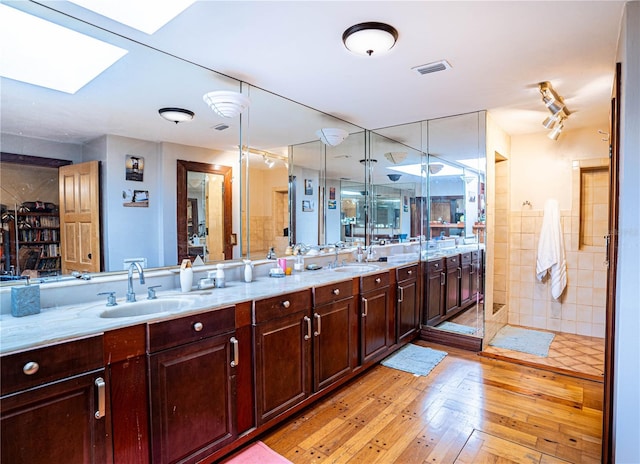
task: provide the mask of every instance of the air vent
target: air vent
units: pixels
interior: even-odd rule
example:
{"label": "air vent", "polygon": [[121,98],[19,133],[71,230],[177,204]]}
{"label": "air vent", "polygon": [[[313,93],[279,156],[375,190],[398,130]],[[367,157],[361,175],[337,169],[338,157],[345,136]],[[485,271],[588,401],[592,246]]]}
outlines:
{"label": "air vent", "polygon": [[451,69],[451,65],[445,60],[441,60],[441,61],[429,63],[430,64],[420,65],[411,69],[421,75],[424,75],[442,71],[449,69]]}
{"label": "air vent", "polygon": [[214,125],[214,129],[221,131],[229,128],[229,125],[221,123],[215,126]]}

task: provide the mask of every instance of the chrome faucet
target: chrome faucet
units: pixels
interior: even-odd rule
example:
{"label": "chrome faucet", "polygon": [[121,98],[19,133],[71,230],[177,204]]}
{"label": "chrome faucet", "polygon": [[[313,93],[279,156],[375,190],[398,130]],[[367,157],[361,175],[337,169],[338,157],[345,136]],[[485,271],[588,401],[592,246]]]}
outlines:
{"label": "chrome faucet", "polygon": [[144,272],[142,267],[139,262],[133,261],[130,265],[128,271],[128,289],[126,297],[126,302],[135,302],[136,300],[135,294],[133,290],[133,272],[134,268],[137,269],[139,276],[139,280],[140,284],[145,284]]}
{"label": "chrome faucet", "polygon": [[337,268],[339,264],[338,262],[338,258],[339,250],[344,248],[345,247],[345,243],[341,241],[339,241],[334,244],[335,256],[335,258],[332,266],[329,267]]}

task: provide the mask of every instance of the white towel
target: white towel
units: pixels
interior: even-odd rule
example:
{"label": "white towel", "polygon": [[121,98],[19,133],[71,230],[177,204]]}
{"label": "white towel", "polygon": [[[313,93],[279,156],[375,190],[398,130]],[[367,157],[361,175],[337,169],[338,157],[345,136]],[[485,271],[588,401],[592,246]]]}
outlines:
{"label": "white towel", "polygon": [[567,275],[565,254],[563,242],[563,236],[558,202],[554,199],[548,199],[545,204],[543,220],[538,247],[536,269],[537,279],[541,282],[545,275],[549,272],[551,277],[551,292],[554,299],[558,300],[565,288],[567,283]]}

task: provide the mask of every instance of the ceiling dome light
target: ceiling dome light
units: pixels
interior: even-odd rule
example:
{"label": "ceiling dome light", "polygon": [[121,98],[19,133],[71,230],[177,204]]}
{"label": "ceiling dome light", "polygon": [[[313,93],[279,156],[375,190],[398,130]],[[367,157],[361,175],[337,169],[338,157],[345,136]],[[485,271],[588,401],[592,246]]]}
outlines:
{"label": "ceiling dome light", "polygon": [[250,104],[249,98],[239,92],[231,91],[214,91],[206,93],[203,97],[203,99],[214,112],[219,115],[226,118],[234,118],[240,115]]}
{"label": "ceiling dome light", "polygon": [[350,27],[344,31],[342,38],[344,44],[347,49],[358,54],[371,56],[375,53],[377,55],[387,52],[395,45],[398,37],[398,33],[396,29],[388,24],[377,22],[364,22]]}
{"label": "ceiling dome light", "polygon": [[443,169],[444,165],[439,163],[431,163],[433,164],[429,164],[429,172],[434,175],[438,173]]}
{"label": "ceiling dome light", "polygon": [[387,176],[392,182],[396,182],[400,179],[401,175],[402,174],[387,174]]}
{"label": "ceiling dome light", "polygon": [[162,108],[158,110],[160,115],[165,119],[173,122],[177,124],[181,122],[186,122],[191,121],[194,117],[194,112],[185,109],[179,108]]}
{"label": "ceiling dome light", "polygon": [[336,146],[340,144],[348,137],[349,133],[343,129],[335,128],[322,128],[315,133],[325,145]]}

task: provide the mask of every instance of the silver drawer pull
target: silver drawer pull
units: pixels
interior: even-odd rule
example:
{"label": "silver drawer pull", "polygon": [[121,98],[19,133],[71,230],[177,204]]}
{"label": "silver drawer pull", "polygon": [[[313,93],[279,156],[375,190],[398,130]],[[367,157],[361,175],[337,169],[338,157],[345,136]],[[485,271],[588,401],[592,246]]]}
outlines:
{"label": "silver drawer pull", "polygon": [[413,271],[414,270],[409,270],[406,272],[410,275],[412,275]]}
{"label": "silver drawer pull", "polygon": [[234,337],[230,337],[230,342],[233,348],[233,359],[230,364],[232,368],[238,366],[239,362],[239,344],[238,340]]}
{"label": "silver drawer pull", "polygon": [[333,290],[333,294],[337,296],[338,295],[340,294],[340,290],[337,288]]}
{"label": "silver drawer pull", "polygon": [[314,317],[316,318],[317,324],[317,329],[318,330],[314,331],[314,336],[318,336],[321,335],[321,317],[318,313],[314,313]]}
{"label": "silver drawer pull", "polygon": [[400,286],[398,287],[399,293],[399,297],[397,301],[399,302],[397,303],[402,303],[404,300],[404,288]]}
{"label": "silver drawer pull", "polygon": [[105,407],[106,403],[105,392],[106,388],[104,379],[100,377],[95,380],[95,385],[97,390],[98,402],[98,409],[95,413],[95,418],[100,419],[105,416]]}
{"label": "silver drawer pull", "polygon": [[362,297],[363,307],[362,317],[367,317],[368,311],[368,301],[366,298]]}
{"label": "silver drawer pull", "polygon": [[197,332],[199,332],[203,330],[203,324],[201,322],[197,322],[193,324],[193,329]]}
{"label": "silver drawer pull", "polygon": [[285,308],[289,308],[290,306],[290,302],[287,300],[286,300],[282,302],[282,306]]}
{"label": "silver drawer pull", "polygon": [[23,367],[23,373],[26,375],[32,375],[38,372],[39,368],[39,364],[36,362],[27,362]]}
{"label": "silver drawer pull", "polygon": [[376,285],[377,284],[381,283],[381,278],[376,278],[375,281]]}

